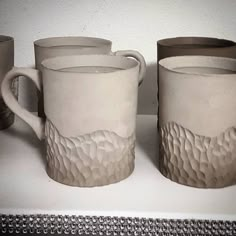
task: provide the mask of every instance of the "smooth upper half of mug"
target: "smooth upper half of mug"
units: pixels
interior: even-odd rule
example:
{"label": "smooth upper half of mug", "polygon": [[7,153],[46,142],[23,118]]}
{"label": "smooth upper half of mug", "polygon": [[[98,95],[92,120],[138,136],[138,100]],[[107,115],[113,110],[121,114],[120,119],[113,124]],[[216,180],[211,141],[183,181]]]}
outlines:
{"label": "smooth upper half of mug", "polygon": [[60,73],[63,72],[76,74],[80,73],[85,74],[89,74],[120,73],[135,70],[139,70],[140,63],[132,58],[128,58],[123,56],[111,55],[73,55],[71,56],[67,56],[57,57],[45,59],[42,63],[43,70],[48,70]]}
{"label": "smooth upper half of mug", "polygon": [[69,36],[64,36],[66,37],[53,37],[45,38],[34,41],[34,45],[37,47],[48,48],[57,47],[85,47],[89,48],[104,47],[111,47],[112,42],[110,40],[98,38],[90,37]]}
{"label": "smooth upper half of mug", "polygon": [[108,130],[114,132],[122,137],[128,137],[134,133],[135,129],[135,120],[137,109],[139,62],[133,59],[122,56],[102,55],[75,55],[71,56],[58,57],[47,59],[42,62],[42,80],[44,96],[44,107],[46,116],[55,126],[62,135],[66,137],[76,137],[79,135],[88,134],[97,130]]}
{"label": "smooth upper half of mug", "polygon": [[14,41],[13,37],[2,35],[0,35],[0,47],[2,45],[14,43]]}
{"label": "smooth upper half of mug", "polygon": [[214,38],[204,37],[178,37],[174,38],[168,38],[157,41],[157,45],[159,46],[166,47],[170,47],[177,48],[186,49],[186,50],[191,48],[192,49],[197,48],[195,49],[202,48],[209,48],[207,49],[214,48],[220,48],[231,47],[236,46],[236,43],[233,41],[225,39]]}
{"label": "smooth upper half of mug", "polygon": [[160,127],[163,127],[172,122],[173,122],[189,130],[195,134],[207,137],[217,137],[228,129],[236,126],[236,102],[235,98],[236,88],[236,59],[218,57],[202,56],[179,56],[177,57],[170,57],[160,60],[159,75],[159,123]]}
{"label": "smooth upper half of mug", "polygon": [[185,75],[199,75],[211,77],[215,78],[218,77],[236,77],[236,59],[223,57],[204,56],[200,56],[196,55],[194,56],[189,55],[185,56],[182,56],[170,57],[163,59],[159,61],[159,69],[162,70],[166,71],[170,73],[173,73]]}

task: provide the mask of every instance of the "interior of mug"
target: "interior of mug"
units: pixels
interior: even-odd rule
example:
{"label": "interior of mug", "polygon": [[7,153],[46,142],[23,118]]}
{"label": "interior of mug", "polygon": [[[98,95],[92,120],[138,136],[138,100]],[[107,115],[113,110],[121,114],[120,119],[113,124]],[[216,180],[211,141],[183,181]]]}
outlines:
{"label": "interior of mug", "polygon": [[12,37],[3,35],[0,35],[0,43],[3,42],[11,41],[14,39]]}
{"label": "interior of mug", "polygon": [[205,56],[178,56],[174,57],[170,57],[163,59],[159,61],[159,65],[170,71],[187,74],[200,74],[221,75],[236,74],[236,61],[235,59],[219,57]]}
{"label": "interior of mug", "polygon": [[139,64],[136,60],[129,58],[121,56],[103,55],[77,55],[73,56],[68,56],[58,57],[47,59],[42,62],[42,66],[47,69],[61,72],[82,73],[105,73],[114,72],[122,70],[126,70],[131,69],[139,65]]}
{"label": "interior of mug", "polygon": [[55,47],[68,46],[95,47],[99,47],[109,45],[111,45],[111,41],[104,39],[89,37],[74,37],[70,36],[68,37],[55,37],[40,39],[35,41],[34,43],[36,46],[43,47]]}
{"label": "interior of mug", "polygon": [[202,37],[178,37],[176,38],[171,38],[159,40],[158,43],[160,45],[172,47],[187,48],[222,48],[234,46],[236,45],[235,42],[229,40],[223,39],[212,38]]}

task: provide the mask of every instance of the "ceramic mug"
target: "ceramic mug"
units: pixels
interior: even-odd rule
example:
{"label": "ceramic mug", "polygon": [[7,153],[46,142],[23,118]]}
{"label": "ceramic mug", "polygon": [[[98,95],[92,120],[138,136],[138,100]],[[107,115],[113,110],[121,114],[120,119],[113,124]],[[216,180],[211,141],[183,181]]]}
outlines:
{"label": "ceramic mug", "polygon": [[[177,37],[173,38],[168,38],[157,41],[157,53],[158,61],[165,58],[174,56],[195,55],[215,56],[224,57],[236,58],[236,43],[233,41],[225,39],[214,38],[204,37]],[[159,87],[159,79],[157,78],[158,89]],[[158,102],[159,100],[159,92],[157,92]],[[158,110],[159,113],[159,107]]]}
{"label": "ceramic mug", "polygon": [[[35,61],[36,69],[42,70],[41,62],[45,59],[61,56],[78,55],[100,54],[121,55],[133,57],[138,60],[142,61],[142,65],[144,62],[143,57],[136,51],[131,50],[127,50],[119,51],[113,53],[111,50],[112,42],[108,40],[99,38],[85,37],[74,37],[70,36],[68,37],[56,37],[40,39],[34,42],[35,57]],[[44,117],[43,97],[42,94],[39,98],[38,108],[38,112],[40,117]],[[143,67],[140,71],[143,77],[146,68]]]}
{"label": "ceramic mug", "polygon": [[160,60],[159,65],[160,92],[159,103],[160,154],[159,152],[160,171],[163,175],[174,181],[182,184],[196,187],[211,188],[225,187],[236,183],[236,101],[235,97],[236,91],[236,60],[229,58],[202,56],[181,56],[177,57],[171,57]]}
{"label": "ceramic mug", "polygon": [[[2,81],[7,72],[11,70],[14,65],[14,40],[12,37],[0,35],[0,85]],[[0,130],[5,129],[12,125],[14,121],[14,115],[10,110],[5,104],[2,98],[1,91],[0,93]],[[16,82],[12,84],[12,89],[14,92],[16,97],[17,93],[17,80]]]}
{"label": "ceramic mug", "polygon": [[178,37],[174,38],[168,38],[157,41],[158,53],[158,61],[167,57],[175,56],[192,55],[197,55],[216,56],[225,57],[236,58],[236,43],[230,40],[214,38],[202,37]]}
{"label": "ceramic mug", "polygon": [[[107,55],[84,55],[80,56],[69,56],[47,59],[42,62],[42,73],[35,69],[17,68],[12,69],[6,76],[1,87],[4,100],[11,110],[32,127],[39,139],[46,139],[47,174],[53,179],[64,184],[76,186],[87,187],[104,185],[114,183],[126,178],[131,174],[134,168],[134,162],[135,132],[137,105],[138,85],[142,81],[145,64],[141,64],[137,61],[133,59],[121,56]],[[40,91],[44,90],[44,104],[46,120],[36,116],[27,111],[18,104],[10,89],[10,85],[14,78],[19,75],[23,75],[32,80]]]}

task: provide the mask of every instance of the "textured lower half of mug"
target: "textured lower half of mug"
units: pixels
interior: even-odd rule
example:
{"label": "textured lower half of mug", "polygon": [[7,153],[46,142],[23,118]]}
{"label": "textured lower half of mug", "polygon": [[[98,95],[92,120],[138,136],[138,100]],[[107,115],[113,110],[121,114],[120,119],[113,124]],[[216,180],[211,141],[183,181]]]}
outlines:
{"label": "textured lower half of mug", "polygon": [[178,183],[195,187],[208,188],[218,188],[236,184],[236,128],[232,127],[229,128],[216,137],[207,137],[194,134],[189,130],[173,122],[171,122],[160,128],[160,170],[164,176]]}
{"label": "textured lower half of mug", "polygon": [[[0,130],[5,129],[11,126],[14,122],[14,113],[6,106],[5,102],[4,102],[2,97],[0,97]],[[18,79],[15,79],[13,83],[12,84],[12,91],[16,98],[18,97]]]}
{"label": "textured lower half of mug", "polygon": [[72,138],[63,137],[51,122],[47,120],[45,129],[47,156],[47,174],[53,179],[61,183],[73,186],[89,187],[106,185],[120,181],[128,177],[132,172],[134,168],[134,159],[135,155],[134,151],[135,143],[135,135],[125,138],[120,137],[116,133],[108,131],[98,131]]}
{"label": "textured lower half of mug", "polygon": [[11,126],[14,122],[14,115],[10,110],[5,104],[2,98],[0,96],[0,130],[5,129]]}

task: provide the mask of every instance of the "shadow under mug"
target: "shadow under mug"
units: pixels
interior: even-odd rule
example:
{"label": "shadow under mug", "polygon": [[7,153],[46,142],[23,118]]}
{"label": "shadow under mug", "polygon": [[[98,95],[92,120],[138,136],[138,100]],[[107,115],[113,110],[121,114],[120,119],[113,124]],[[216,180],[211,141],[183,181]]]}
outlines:
{"label": "shadow under mug", "polygon": [[[14,68],[8,73],[3,81],[1,89],[4,100],[11,110],[32,127],[39,139],[45,139],[46,145],[47,173],[53,179],[64,184],[83,187],[88,187],[104,185],[114,183],[126,178],[131,174],[134,168],[134,161],[135,133],[137,106],[138,88],[143,79],[145,67],[145,63],[121,56],[103,55],[84,55],[82,56],[74,56],[58,57],[45,60],[42,63],[42,73],[35,69],[19,68]],[[44,104],[46,120],[36,116],[22,108],[15,99],[10,89],[10,85],[14,78],[20,75],[23,75],[32,80],[40,91],[44,90]]]}
{"label": "shadow under mug", "polygon": [[[14,65],[14,40],[13,38],[8,36],[0,35],[0,85],[2,81],[7,72],[11,70]],[[1,91],[0,93],[0,130],[8,128],[10,126],[14,123],[14,115],[10,110],[5,104],[2,98]],[[16,96],[17,96],[18,86],[17,79],[12,85],[12,89],[15,95]]]}
{"label": "shadow under mug", "polygon": [[[142,61],[142,65],[144,62],[143,57],[137,51],[129,50],[124,50],[115,52],[111,52],[112,41],[108,40],[99,38],[87,37],[67,36],[69,37],[54,37],[41,39],[34,41],[35,59],[36,70],[37,69],[41,71],[43,66],[41,64],[43,60],[51,58],[60,56],[81,55],[99,54],[116,55],[120,55],[133,57],[138,60]],[[40,117],[45,117],[43,103],[44,105],[43,98],[42,92],[40,97],[39,95],[38,112]],[[141,72],[144,76],[146,68],[141,68]]]}
{"label": "shadow under mug", "polygon": [[159,102],[160,148],[159,163],[161,173],[168,178],[176,182],[194,187],[211,188],[217,188],[235,184],[236,182],[236,101],[235,97],[236,91],[236,60],[229,58],[202,56],[179,56],[177,57],[171,57],[160,60],[159,65],[159,76],[160,83]]}

